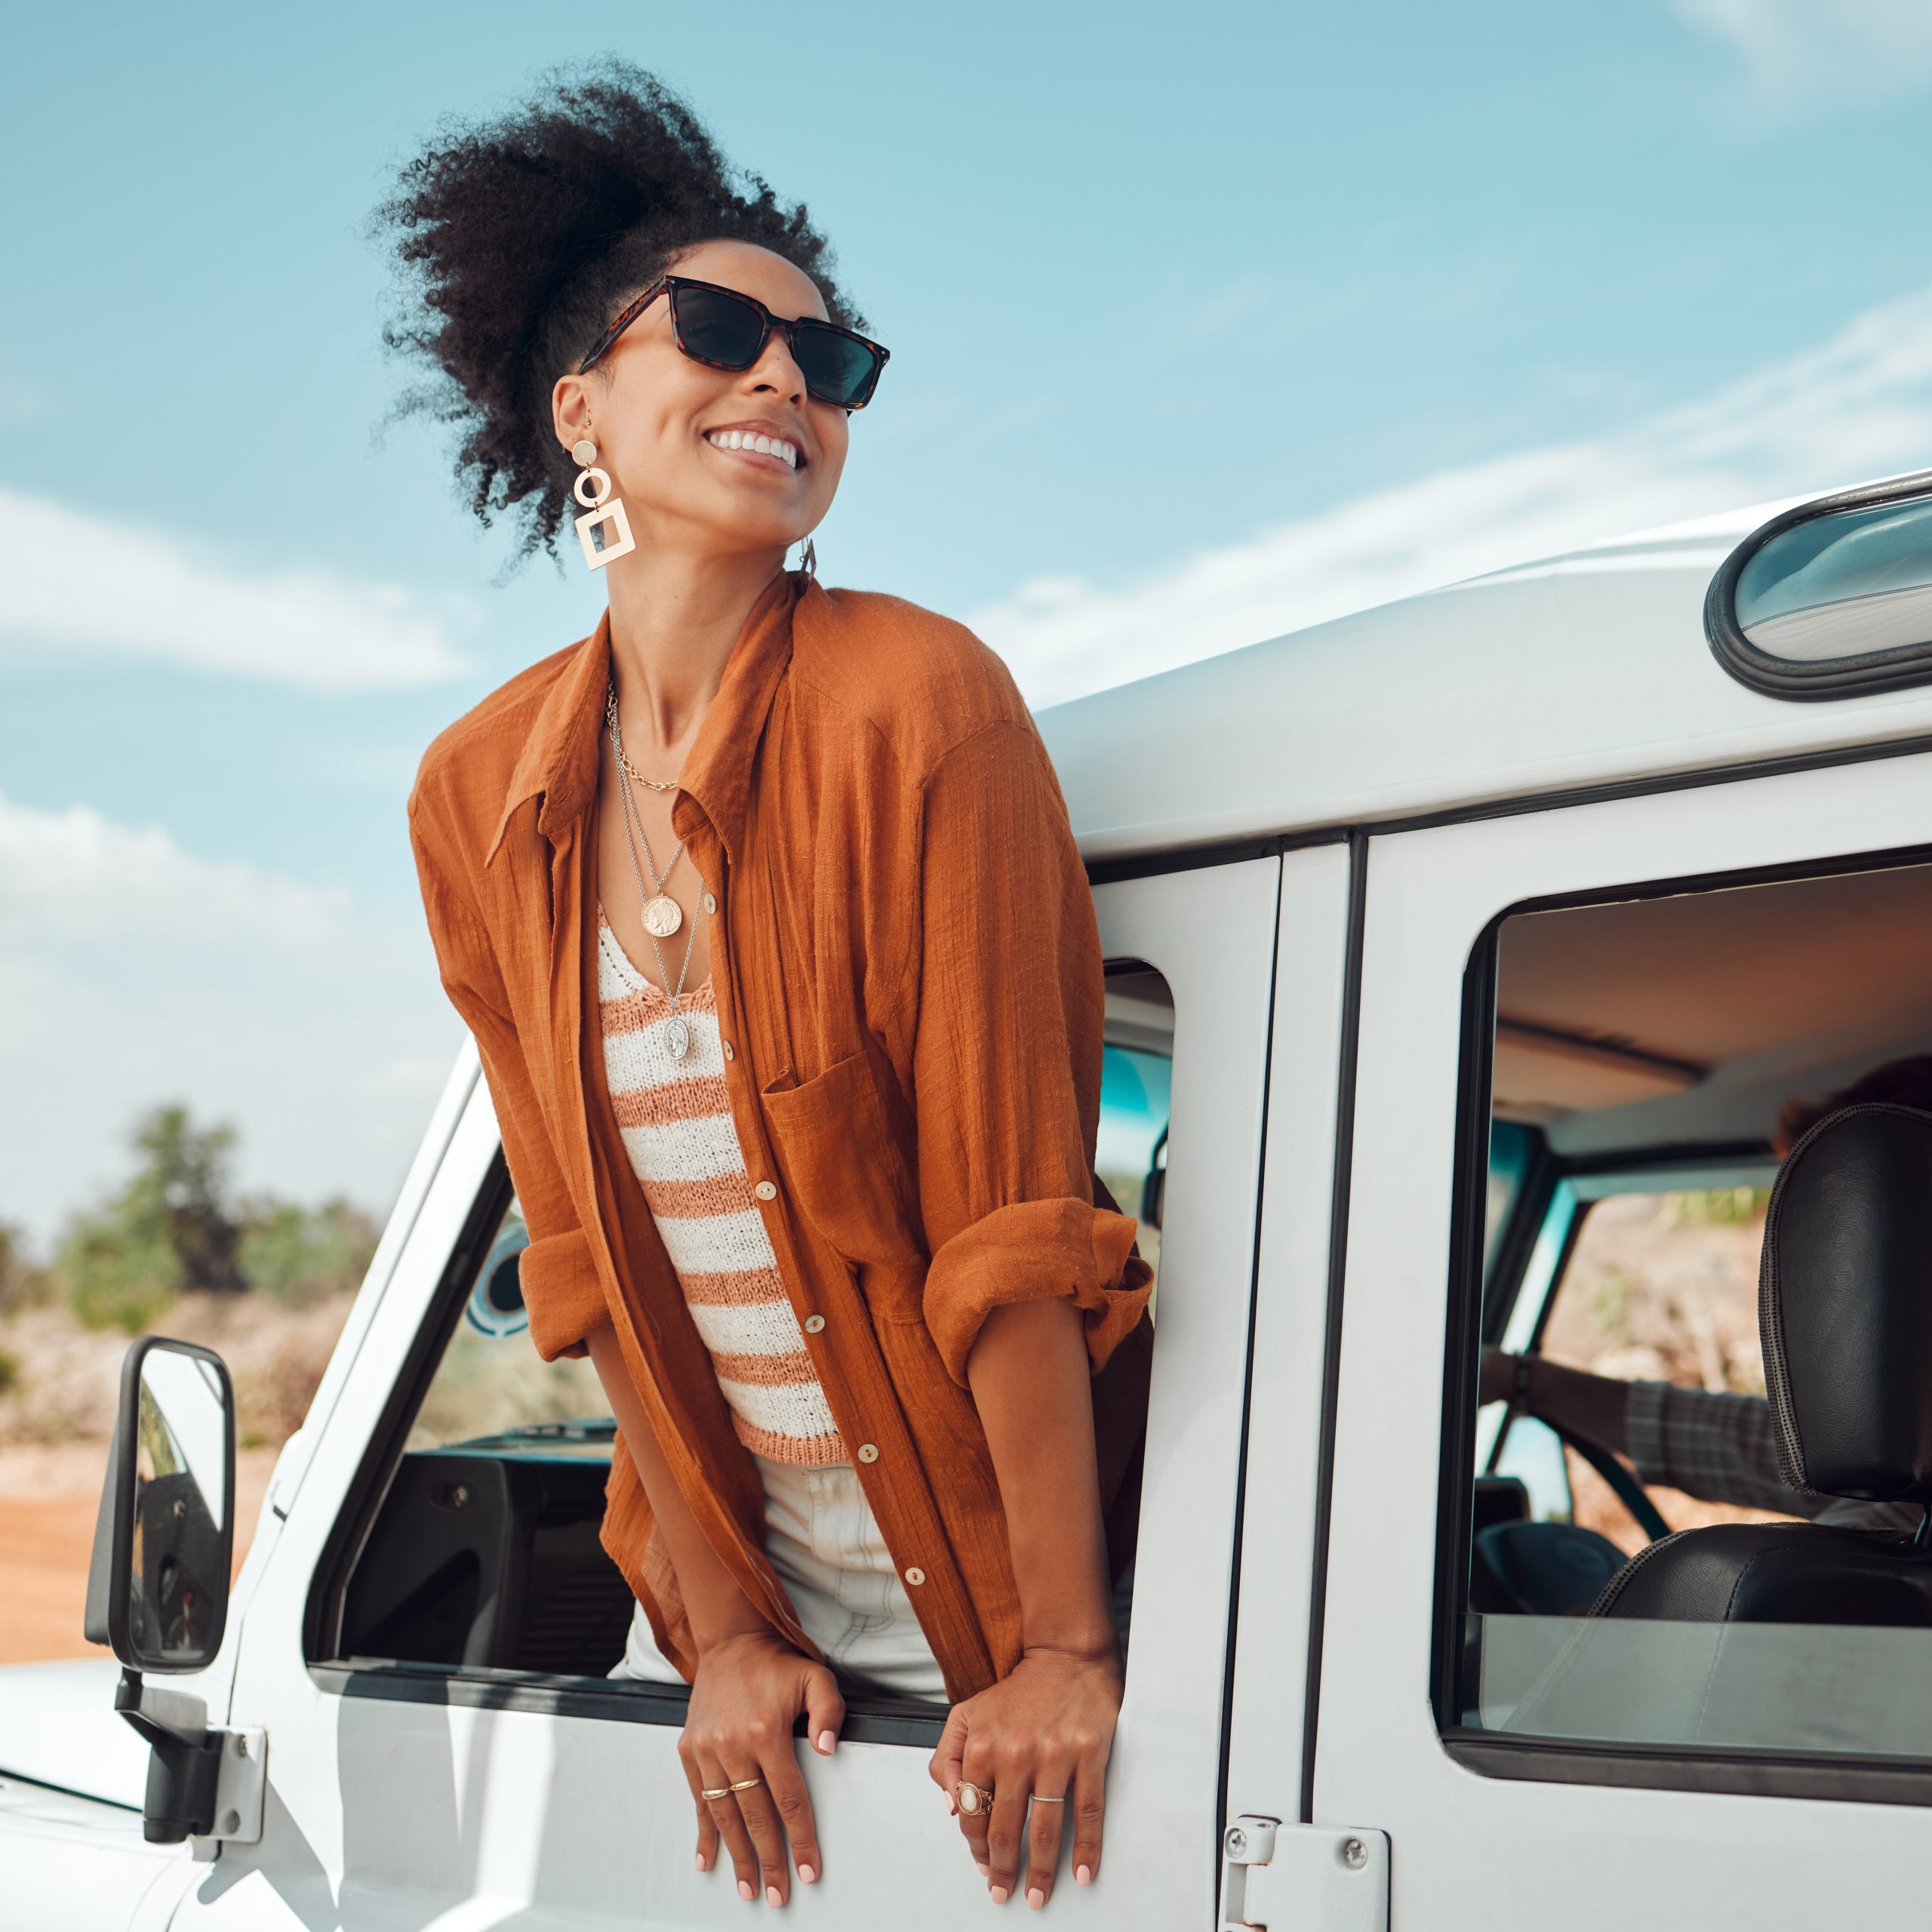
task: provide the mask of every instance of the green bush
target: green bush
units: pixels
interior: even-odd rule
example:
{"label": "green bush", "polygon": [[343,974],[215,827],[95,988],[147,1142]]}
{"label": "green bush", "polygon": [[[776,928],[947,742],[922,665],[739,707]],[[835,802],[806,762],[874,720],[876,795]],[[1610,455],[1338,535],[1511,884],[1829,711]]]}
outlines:
{"label": "green bush", "polygon": [[0,1316],[45,1301],[49,1292],[45,1271],[31,1265],[26,1257],[23,1231],[9,1223],[0,1223]]}
{"label": "green bush", "polygon": [[[183,1292],[231,1294],[256,1288],[283,1304],[300,1307],[358,1287],[376,1247],[379,1232],[367,1217],[340,1197],[312,1211],[266,1195],[237,1203],[231,1198],[229,1176],[235,1136],[227,1127],[197,1128],[181,1106],[155,1108],[137,1123],[131,1140],[141,1163],[126,1184],[97,1210],[72,1218],[50,1272],[54,1285],[86,1326],[138,1333],[155,1324]],[[0,1244],[0,1291],[5,1289],[9,1247]]]}
{"label": "green bush", "polygon": [[1735,1225],[1749,1222],[1763,1210],[1769,1198],[1769,1189],[1742,1186],[1733,1188],[1678,1192],[1669,1197],[1670,1220],[1676,1226]]}
{"label": "green bush", "polygon": [[85,1326],[97,1331],[115,1327],[134,1335],[151,1326],[173,1305],[181,1285],[181,1267],[178,1257],[161,1229],[143,1226],[138,1216],[112,1212],[97,1217],[81,1217],[72,1224],[56,1257],[53,1273],[63,1296]]}
{"label": "green bush", "polygon": [[20,1378],[21,1367],[18,1358],[4,1349],[0,1349],[0,1395],[3,1395],[17,1386]]}
{"label": "green bush", "polygon": [[265,1198],[248,1204],[238,1251],[241,1271],[251,1287],[287,1306],[301,1306],[358,1286],[374,1251],[378,1232],[368,1218],[344,1199],[332,1199],[312,1212],[294,1204]]}

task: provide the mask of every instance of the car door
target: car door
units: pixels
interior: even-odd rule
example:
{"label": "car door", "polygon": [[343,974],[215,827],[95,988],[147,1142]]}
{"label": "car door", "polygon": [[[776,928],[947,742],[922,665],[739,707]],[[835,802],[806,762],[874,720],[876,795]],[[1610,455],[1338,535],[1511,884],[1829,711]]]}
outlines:
{"label": "car door", "polygon": [[[1483,1152],[1488,1118],[1469,1112],[1494,1027],[1482,1004],[1484,947],[1503,915],[1596,897],[1613,903],[1661,900],[1794,875],[1894,866],[1932,841],[1932,758],[1895,756],[1393,833],[1369,841],[1364,857],[1358,1055],[1328,1412],[1334,1467],[1326,1534],[1314,1546],[1325,1597],[1314,1641],[1269,1606],[1269,1581],[1289,1582],[1304,1552],[1247,1543],[1237,1684],[1250,1669],[1249,1644],[1280,1635],[1304,1666],[1305,1702],[1287,1696],[1238,1700],[1235,1749],[1238,1789],[1256,1810],[1388,1835],[1391,1924],[1406,1932],[1481,1923],[1492,1931],[1626,1927],[1634,1914],[1659,1927],[1918,1924],[1924,1912],[1915,1860],[1932,1790],[1921,1765],[1847,1734],[1832,1749],[1703,1748],[1576,1736],[1555,1744],[1478,1728],[1454,1689],[1484,1620],[1466,1613],[1467,1515],[1458,1510],[1470,1471]],[[1689,1626],[1625,1626],[1640,1647]],[[1774,1674],[1767,1723],[1795,1681]],[[1635,1651],[1631,1690],[1652,1695]],[[1272,1371],[1264,1331],[1257,1389]],[[1775,985],[1777,958],[1755,960]]]}
{"label": "car door", "polygon": [[[396,1265],[336,1368],[274,1549],[250,1603],[234,1697],[235,1721],[268,1727],[269,1795],[262,1843],[227,1847],[175,1921],[180,1927],[736,1925],[745,1909],[726,1872],[694,1872],[692,1805],[675,1752],[681,1690],[455,1665],[414,1670],[335,1657],[321,1612],[331,1565],[354,1559],[368,1524],[462,1301],[501,1224],[506,1192],[488,1097],[470,1060],[470,1085]],[[1214,1907],[1229,1614],[1281,861],[1268,858],[1115,879],[1094,892],[1109,972],[1170,1001],[1172,1060],[1159,1213],[1156,1337],[1126,1692],[1111,1775],[1105,1869],[1091,1891],[1063,1884],[1051,1909],[1066,1922],[1161,1926],[1204,1922]],[[791,1910],[816,1923],[900,1923],[910,1909],[931,1927],[983,1923],[989,1902],[926,1766],[943,1713],[857,1700],[837,1757],[808,1767],[828,1858],[820,1883],[795,1887]]]}

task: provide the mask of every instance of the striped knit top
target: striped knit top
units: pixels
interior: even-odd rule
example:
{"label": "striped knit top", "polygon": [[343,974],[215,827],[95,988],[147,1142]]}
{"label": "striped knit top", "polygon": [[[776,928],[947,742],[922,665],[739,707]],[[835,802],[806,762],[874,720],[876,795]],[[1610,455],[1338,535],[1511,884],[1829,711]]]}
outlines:
{"label": "striped knit top", "polygon": [[752,1190],[729,1108],[714,990],[709,978],[679,1007],[691,1032],[691,1048],[681,1061],[672,1057],[666,1038],[672,1004],[629,961],[599,909],[598,980],[600,1021],[608,1084],[623,1141],[700,1336],[709,1349],[740,1440],[756,1454],[780,1463],[820,1467],[850,1460],[810,1358]]}

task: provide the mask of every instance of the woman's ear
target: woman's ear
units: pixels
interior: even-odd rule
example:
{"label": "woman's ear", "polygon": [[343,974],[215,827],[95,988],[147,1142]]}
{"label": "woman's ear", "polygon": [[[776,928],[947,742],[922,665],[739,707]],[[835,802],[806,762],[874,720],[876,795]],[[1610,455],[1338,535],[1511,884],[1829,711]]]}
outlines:
{"label": "woman's ear", "polygon": [[552,397],[553,427],[561,444],[566,450],[587,434],[592,418],[586,380],[583,376],[572,372],[560,377],[553,386]]}

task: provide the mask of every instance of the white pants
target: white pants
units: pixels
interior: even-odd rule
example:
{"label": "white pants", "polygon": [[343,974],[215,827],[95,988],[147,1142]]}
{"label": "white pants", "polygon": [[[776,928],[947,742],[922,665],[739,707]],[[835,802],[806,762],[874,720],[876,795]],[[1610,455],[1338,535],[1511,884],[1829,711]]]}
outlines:
{"label": "white pants", "polygon": [[[851,1463],[809,1468],[755,1457],[766,1497],[766,1550],[803,1627],[842,1678],[855,1680],[857,1687],[944,1702],[943,1679]],[[624,1659],[608,1674],[613,1678],[676,1684],[685,1680],[659,1650],[641,1604],[635,1612]]]}

